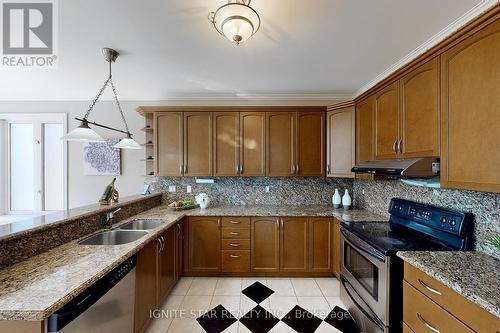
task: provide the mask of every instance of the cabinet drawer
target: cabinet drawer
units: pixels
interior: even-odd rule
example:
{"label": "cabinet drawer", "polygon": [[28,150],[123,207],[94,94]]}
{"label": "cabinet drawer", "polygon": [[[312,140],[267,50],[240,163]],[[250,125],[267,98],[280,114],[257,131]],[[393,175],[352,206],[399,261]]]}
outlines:
{"label": "cabinet drawer", "polygon": [[237,251],[223,250],[222,253],[222,266],[223,272],[250,272],[250,251]]}
{"label": "cabinet drawer", "polygon": [[249,228],[250,226],[250,217],[223,217],[222,219],[222,223],[223,227],[242,227]]}
{"label": "cabinet drawer", "polygon": [[472,333],[474,332],[461,322],[420,292],[405,281],[404,280],[403,285],[404,298],[403,296],[403,318],[408,327],[416,333],[427,333],[431,332],[452,333]]}
{"label": "cabinet drawer", "polygon": [[248,239],[241,239],[243,240],[235,239],[224,239],[222,242],[222,249],[225,250],[250,250],[250,240]]}
{"label": "cabinet drawer", "polygon": [[243,229],[245,228],[223,228],[222,233],[222,237],[225,239],[250,239],[250,230],[249,228]]}
{"label": "cabinet drawer", "polygon": [[497,332],[497,328],[500,327],[500,319],[494,316],[454,291],[413,266],[405,262],[404,271],[404,279],[417,290],[446,310],[475,331],[480,332]]}

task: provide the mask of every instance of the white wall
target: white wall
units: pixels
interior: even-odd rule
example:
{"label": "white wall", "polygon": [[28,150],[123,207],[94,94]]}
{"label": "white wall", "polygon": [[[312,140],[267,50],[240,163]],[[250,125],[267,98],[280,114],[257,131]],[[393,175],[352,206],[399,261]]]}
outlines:
{"label": "white wall", "polygon": [[[83,176],[83,147],[81,143],[69,142],[68,147],[68,186],[69,196],[68,200],[69,208],[77,207],[97,202],[106,185],[112,180],[113,176]],[[122,101],[121,104],[131,131],[135,139],[140,143],[145,140],[144,133],[139,130],[144,126],[144,118],[136,112],[137,107],[143,105],[287,105],[326,105],[337,101],[331,101],[319,100],[313,101],[247,100],[225,100],[215,99],[209,100],[193,99],[191,100],[159,101]],[[89,106],[89,101],[0,101],[0,113],[68,113],[68,130],[75,128],[79,124],[74,118],[83,116]],[[139,161],[144,157],[144,150],[122,150],[122,163],[121,168],[122,174],[117,178],[116,185],[121,197],[140,193],[144,179],[145,167],[144,162]],[[116,127],[123,128],[119,113],[114,102],[106,100],[98,102],[89,119],[104,124]],[[97,132],[105,137],[120,137],[119,133],[93,127]]]}

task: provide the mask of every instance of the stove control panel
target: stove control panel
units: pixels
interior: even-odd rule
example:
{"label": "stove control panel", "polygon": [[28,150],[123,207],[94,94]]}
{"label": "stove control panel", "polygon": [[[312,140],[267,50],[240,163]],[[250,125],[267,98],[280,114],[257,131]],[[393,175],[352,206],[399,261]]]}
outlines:
{"label": "stove control panel", "polygon": [[393,198],[389,208],[389,212],[393,216],[399,217],[398,221],[408,223],[412,222],[424,226],[458,235],[461,234],[463,222],[467,217],[467,214],[454,210],[439,207],[415,202],[397,198]]}

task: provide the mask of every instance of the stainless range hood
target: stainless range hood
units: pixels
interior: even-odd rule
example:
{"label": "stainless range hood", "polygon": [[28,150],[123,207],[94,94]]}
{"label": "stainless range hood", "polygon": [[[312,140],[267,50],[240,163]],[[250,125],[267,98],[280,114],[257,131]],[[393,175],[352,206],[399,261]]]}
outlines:
{"label": "stainless range hood", "polygon": [[396,159],[392,160],[370,160],[362,162],[351,169],[352,172],[361,173],[367,173],[377,175],[388,176],[394,178],[421,178],[434,177],[439,174],[439,159],[435,157],[426,157],[424,158]]}

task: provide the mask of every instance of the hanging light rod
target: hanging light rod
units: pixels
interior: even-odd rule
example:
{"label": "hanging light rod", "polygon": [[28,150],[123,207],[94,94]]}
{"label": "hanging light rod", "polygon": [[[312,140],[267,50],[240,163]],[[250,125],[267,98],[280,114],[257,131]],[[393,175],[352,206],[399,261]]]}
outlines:
{"label": "hanging light rod", "polygon": [[[63,136],[61,139],[69,141],[92,142],[100,142],[105,141],[102,137],[90,128],[89,124],[117,132],[126,134],[126,137],[121,140],[113,147],[123,149],[140,149],[142,148],[137,142],[133,140],[117,95],[116,89],[112,79],[112,64],[118,58],[119,54],[116,50],[109,48],[103,48],[102,51],[104,58],[109,64],[109,74],[103,85],[94,99],[89,106],[83,118],[74,118],[81,122],[80,126]],[[122,120],[126,130],[121,130],[116,128],[89,121],[88,118],[95,105],[108,85],[111,86],[115,101]]]}

